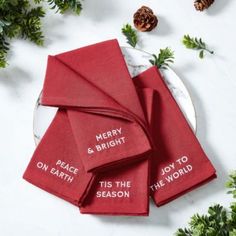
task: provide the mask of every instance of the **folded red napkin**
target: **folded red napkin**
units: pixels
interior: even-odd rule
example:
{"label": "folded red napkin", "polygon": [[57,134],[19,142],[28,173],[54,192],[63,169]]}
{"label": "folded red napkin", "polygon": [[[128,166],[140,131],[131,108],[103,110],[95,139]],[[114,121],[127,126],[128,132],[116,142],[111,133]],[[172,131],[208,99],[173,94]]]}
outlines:
{"label": "folded red napkin", "polygon": [[[81,213],[125,215],[148,215],[149,209],[149,193],[153,198],[155,203],[159,206],[216,177],[215,170],[205,154],[157,69],[153,67],[136,77],[133,83],[131,79],[118,44],[116,40],[111,40],[69,52],[49,57],[41,104],[60,107],[56,115],[37,148],[24,174],[25,179],[35,185],[80,207]],[[150,152],[155,148],[155,153]]]}
{"label": "folded red napkin", "polygon": [[145,154],[151,151],[151,140],[145,119],[136,90],[128,72],[124,59],[117,41],[115,40],[111,40],[96,44],[58,55],[49,57],[46,75],[43,90],[41,102],[44,105],[63,107],[68,110],[68,115],[80,156],[86,171],[93,171],[104,170],[123,162],[132,162],[147,156]]}
{"label": "folded red napkin", "polygon": [[[144,160],[136,163],[111,170],[97,175],[96,180],[88,195],[80,208],[80,213],[93,214],[125,215],[147,216],[149,213],[149,160]],[[152,111],[154,95],[154,90],[146,88],[138,91],[141,102],[145,112],[146,119],[150,124],[152,117]],[[150,157],[149,153],[148,157]]]}
{"label": "folded red napkin", "polygon": [[73,136],[66,110],[59,110],[36,149],[30,162],[24,174],[23,178],[33,184],[75,205],[79,206],[85,197],[93,181],[94,175],[85,171],[78,152],[75,140]]}
{"label": "folded red napkin", "polygon": [[151,159],[151,183],[150,187],[151,191],[151,195],[157,206],[162,205],[199,186],[211,180],[216,177],[216,171],[204,152],[200,144],[173,97],[156,67],[152,67],[138,76],[138,79],[134,80],[136,85],[142,88],[146,88],[146,87],[154,89],[158,92],[158,96],[155,96],[154,103],[155,108],[153,114],[152,130],[153,140],[156,150]]}

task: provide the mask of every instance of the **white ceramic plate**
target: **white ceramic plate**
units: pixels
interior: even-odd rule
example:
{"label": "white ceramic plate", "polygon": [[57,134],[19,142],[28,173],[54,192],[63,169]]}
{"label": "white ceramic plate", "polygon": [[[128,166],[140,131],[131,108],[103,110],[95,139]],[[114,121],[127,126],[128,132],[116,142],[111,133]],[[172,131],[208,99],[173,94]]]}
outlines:
{"label": "white ceramic plate", "polygon": [[[185,86],[181,80],[171,68],[165,70],[161,70],[164,80],[181,109],[187,120],[192,128],[195,133],[196,131],[196,116],[194,106],[188,91]],[[52,120],[56,113],[57,109],[58,108],[48,107],[40,105],[40,100],[38,97],[36,104],[34,112],[33,125],[33,129],[34,137],[36,145],[38,144]],[[127,47],[122,47],[122,51],[130,73],[133,77],[144,71],[152,66],[149,61],[151,59],[152,55],[144,51]]]}

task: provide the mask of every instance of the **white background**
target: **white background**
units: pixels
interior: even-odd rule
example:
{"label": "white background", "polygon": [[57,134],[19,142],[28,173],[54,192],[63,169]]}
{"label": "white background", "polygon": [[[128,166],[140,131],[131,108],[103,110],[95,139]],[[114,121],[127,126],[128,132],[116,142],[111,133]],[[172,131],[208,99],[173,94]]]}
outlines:
{"label": "white background", "polygon": [[[197,212],[206,213],[207,207],[213,203],[220,203],[228,207],[231,198],[225,194],[224,184],[229,170],[236,169],[236,63],[235,55],[236,51],[236,0],[217,0],[209,10],[203,13],[196,12],[193,6],[193,0],[151,0],[147,1],[135,0],[131,1],[115,0],[84,0],[84,8],[80,16],[69,15],[63,16],[49,12],[43,22],[43,26],[46,37],[45,46],[41,48],[27,41],[17,40],[12,43],[9,59],[10,67],[0,70],[0,167],[0,235],[5,236],[18,235],[23,236],[86,235],[119,236],[117,235],[142,236],[162,235],[166,236],[173,235],[177,228],[186,225],[191,215]],[[132,23],[132,15],[143,4],[151,7],[158,16],[159,22],[157,29],[150,33],[140,33],[141,43],[142,48],[152,53],[156,53],[162,47],[170,46],[175,52],[175,63],[173,68],[183,80],[189,90],[196,108],[198,125],[197,135],[206,152],[218,171],[218,179],[158,209],[152,203],[150,217],[99,217],[80,214],[77,208],[29,184],[22,179],[22,175],[28,163],[35,148],[32,131],[32,121],[35,102],[42,87],[48,54],[54,54],[111,38],[118,38],[121,45],[126,45],[125,40],[120,31],[123,24],[127,22]],[[203,60],[198,59],[197,53],[184,48],[181,43],[181,37],[187,33],[202,37],[215,52],[214,56],[209,55]]]}

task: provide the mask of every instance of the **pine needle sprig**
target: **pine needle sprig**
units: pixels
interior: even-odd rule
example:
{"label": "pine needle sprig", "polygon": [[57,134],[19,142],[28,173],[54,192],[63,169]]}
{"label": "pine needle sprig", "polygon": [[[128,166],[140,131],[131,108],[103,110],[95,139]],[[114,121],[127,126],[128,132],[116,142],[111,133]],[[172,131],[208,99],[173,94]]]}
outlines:
{"label": "pine needle sprig", "polygon": [[64,14],[66,11],[71,10],[75,13],[79,15],[82,9],[82,6],[81,1],[77,0],[34,0],[35,3],[38,4],[44,1],[46,1],[49,5],[52,10],[56,9],[56,12],[61,12],[59,13]]}
{"label": "pine needle sprig", "polygon": [[123,26],[122,31],[122,32],[125,36],[127,40],[127,43],[133,47],[134,49],[138,41],[138,38],[136,30],[133,28],[132,27],[130,24],[127,24]]}
{"label": "pine needle sprig", "polygon": [[4,68],[8,65],[7,60],[7,54],[10,48],[10,39],[17,37],[21,37],[25,39],[27,38],[33,42],[39,45],[43,45],[43,37],[41,27],[41,18],[45,15],[44,11],[42,7],[31,7],[30,2],[26,0],[16,1],[12,0],[10,1],[4,1],[0,2],[0,68]]}
{"label": "pine needle sprig", "polygon": [[44,37],[42,31],[42,25],[41,20],[45,15],[45,11],[41,6],[36,6],[43,2],[48,2],[52,9],[57,9],[60,13],[64,13],[68,10],[71,10],[77,14],[79,14],[82,8],[81,2],[78,0],[34,0],[35,5],[29,0],[0,0],[0,68],[4,68],[8,65],[7,60],[7,54],[10,48],[10,40],[13,38],[22,37],[20,38],[28,39],[38,45],[43,45]]}
{"label": "pine needle sprig", "polygon": [[41,20],[40,18],[44,17],[45,13],[42,7],[37,7],[30,10],[30,11],[25,14],[25,16],[20,25],[21,25],[22,30],[21,34],[22,38],[28,39],[38,45],[40,45],[42,46],[44,41],[44,37],[41,29],[42,25],[41,24]]}
{"label": "pine needle sprig", "polygon": [[56,9],[57,7],[57,11],[58,11],[62,14],[69,10],[69,9],[76,13],[76,14],[80,14],[80,13],[82,9],[82,5],[80,1],[76,0],[47,0],[48,3],[51,7],[51,9]]}
{"label": "pine needle sprig", "polygon": [[167,69],[167,68],[169,65],[169,63],[174,63],[174,51],[173,51],[168,47],[167,47],[163,49],[160,49],[158,56],[155,54],[152,55],[153,57],[154,58],[148,61],[153,65],[157,66],[160,69]]}
{"label": "pine needle sprig", "polygon": [[234,171],[229,174],[229,179],[226,183],[226,185],[225,183],[226,187],[230,190],[226,193],[231,194],[234,196],[232,197],[236,199],[236,171]]}
{"label": "pine needle sprig", "polygon": [[199,56],[202,60],[204,57],[204,52],[206,51],[210,53],[210,54],[214,54],[214,51],[208,49],[205,42],[200,38],[195,37],[191,37],[188,35],[184,35],[182,41],[182,42],[185,46],[186,48],[191,49],[198,50],[199,52]]}
{"label": "pine needle sprig", "polygon": [[3,35],[0,35],[0,68],[5,68],[7,65],[6,59],[7,53],[9,50],[9,44],[6,40]]}
{"label": "pine needle sprig", "polygon": [[[216,204],[208,208],[208,215],[202,215],[196,214],[191,217],[188,228],[179,228],[175,234],[177,236],[236,236],[236,202],[234,201],[231,204],[229,210],[220,205]],[[232,194],[234,200],[236,198],[236,171],[234,171],[229,175],[229,179],[226,183],[226,187],[230,190],[226,193]]]}

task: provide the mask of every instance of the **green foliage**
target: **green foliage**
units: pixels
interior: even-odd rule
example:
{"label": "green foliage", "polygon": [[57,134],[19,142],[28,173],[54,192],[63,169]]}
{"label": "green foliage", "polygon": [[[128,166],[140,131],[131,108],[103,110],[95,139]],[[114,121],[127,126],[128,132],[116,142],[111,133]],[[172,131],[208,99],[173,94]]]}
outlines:
{"label": "green foliage", "polygon": [[51,8],[52,9],[56,9],[62,14],[66,12],[67,10],[71,10],[77,14],[81,14],[80,13],[82,9],[82,5],[80,1],[78,0],[33,0],[36,2],[34,3],[39,3],[43,1],[47,1]]}
{"label": "green foliage", "polygon": [[232,194],[235,199],[236,199],[236,171],[233,171],[231,174],[230,172],[229,179],[226,183],[226,187],[229,189],[228,194]]}
{"label": "green foliage", "polygon": [[205,42],[200,38],[199,39],[196,37],[191,37],[188,35],[184,35],[183,40],[182,38],[182,43],[184,44],[186,48],[191,49],[198,50],[199,52],[199,56],[202,60],[204,57],[204,52],[206,51],[210,53],[211,54],[215,53],[214,52],[208,49]]}
{"label": "green foliage", "polygon": [[160,51],[158,55],[158,56],[154,54],[152,55],[153,57],[154,58],[148,61],[153,65],[157,66],[158,68],[167,69],[167,68],[169,65],[169,63],[174,63],[174,51],[173,51],[168,47],[167,47],[163,49],[160,49]]}
{"label": "green foliage", "polygon": [[9,43],[7,42],[6,41],[1,35],[0,37],[0,68],[2,68],[6,67],[7,64],[6,59],[7,52],[9,49]]}
{"label": "green foliage", "polygon": [[24,18],[21,20],[20,27],[20,32],[22,37],[26,39],[28,38],[31,41],[37,44],[38,45],[43,45],[43,40],[44,38],[41,29],[41,19],[45,14],[43,9],[41,8],[43,7],[37,7],[28,11],[24,14]]}
{"label": "green foliage", "polygon": [[10,44],[9,43],[11,39],[19,37],[26,39],[28,39],[38,45],[43,45],[44,39],[43,35],[42,30],[41,18],[45,16],[45,11],[42,6],[38,6],[41,2],[46,1],[50,5],[52,9],[57,9],[61,14],[68,10],[71,10],[77,14],[79,14],[82,8],[81,2],[77,0],[34,0],[35,5],[29,0],[0,0],[0,68],[3,68],[7,66],[7,54],[10,48]]}
{"label": "green foliage", "polygon": [[[169,65],[169,63],[173,63],[174,56],[174,52],[168,47],[167,47],[163,49],[160,49],[159,55],[153,54],[153,59],[150,59],[149,62],[153,65],[157,66],[158,68],[167,69],[167,68]],[[138,41],[138,37],[137,32],[130,24],[127,24],[123,26],[122,31],[122,32],[125,36],[127,40],[127,43],[133,47],[134,49]]]}
{"label": "green foliage", "polygon": [[[203,215],[195,214],[191,219],[189,223],[189,227],[187,228],[180,229],[174,234],[177,236],[236,236],[236,203],[235,201],[231,203],[230,209],[226,209],[218,204],[212,206],[208,208],[208,215]],[[229,179],[226,183],[226,187],[230,189],[227,193],[232,194],[233,198],[236,199],[236,170],[229,175]]]}
{"label": "green foliage", "polygon": [[136,45],[138,41],[138,38],[136,30],[133,28],[132,27],[130,24],[125,24],[127,25],[124,25],[122,29],[122,33],[126,36],[127,42],[130,45],[135,48]]}

